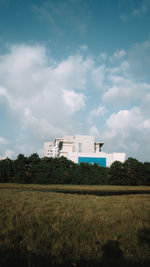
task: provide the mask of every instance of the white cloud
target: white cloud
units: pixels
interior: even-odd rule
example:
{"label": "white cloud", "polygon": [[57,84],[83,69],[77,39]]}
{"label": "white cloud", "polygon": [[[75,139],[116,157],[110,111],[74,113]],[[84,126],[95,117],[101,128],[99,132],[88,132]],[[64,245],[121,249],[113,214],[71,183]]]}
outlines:
{"label": "white cloud", "polygon": [[4,137],[0,136],[0,158],[6,158],[9,157],[10,159],[13,153],[13,151],[9,149],[6,149],[7,146],[10,145],[10,141]]}
{"label": "white cloud", "polygon": [[143,129],[147,129],[150,130],[150,119],[145,119],[147,120],[143,121]]}
{"label": "white cloud", "polygon": [[147,40],[142,43],[137,43],[133,45],[128,54],[128,60],[130,64],[129,65],[127,70],[128,74],[128,76],[135,80],[136,81],[142,82],[146,82],[146,81],[150,82],[149,74],[150,64],[150,40]]}
{"label": "white cloud", "polygon": [[132,13],[133,16],[138,16],[142,15],[147,12],[150,7],[150,1],[148,0],[143,0],[138,7],[133,10]]}
{"label": "white cloud", "polygon": [[99,137],[99,131],[96,126],[92,126],[89,131],[90,135],[94,136],[95,138]]}
{"label": "white cloud", "polygon": [[99,57],[101,60],[105,61],[107,58],[107,54],[105,53],[101,53]]}
{"label": "white cloud", "polygon": [[45,20],[50,24],[52,32],[56,33],[55,34],[55,35],[64,33],[66,28],[64,25],[69,26],[67,25],[71,25],[72,29],[79,34],[83,35],[85,32],[87,28],[87,23],[89,19],[90,15],[89,17],[90,12],[87,3],[79,0],[77,1],[68,0],[64,0],[64,1],[57,2],[49,1],[44,1],[39,4],[37,3],[32,5],[33,7],[34,12],[36,13],[40,20]]}
{"label": "white cloud", "polygon": [[98,107],[90,111],[88,117],[87,121],[89,125],[93,124],[93,123],[95,120],[103,118],[104,115],[107,114],[108,111],[105,106],[99,105]]}
{"label": "white cloud", "polygon": [[[108,152],[119,151],[124,151],[131,154],[143,155],[143,159],[149,156],[148,146],[147,145],[150,132],[150,81],[148,80],[149,74],[149,55],[150,45],[148,40],[142,44],[136,44],[128,53],[123,50],[118,51],[111,57],[115,58],[113,66],[109,61],[105,61],[105,65],[101,62],[99,57],[96,59],[87,55],[86,57],[81,54],[72,55],[65,59],[57,62],[49,55],[44,47],[36,45],[37,46],[20,45],[10,47],[9,52],[0,57],[0,105],[8,111],[7,116],[16,121],[14,127],[18,128],[17,136],[8,138],[12,142],[8,143],[5,139],[0,139],[3,154],[8,150],[14,151],[14,155],[19,152],[26,153],[31,153],[36,151],[40,151],[44,141],[68,134],[75,134],[77,129],[78,134],[86,134],[86,132],[96,136],[105,142],[104,150]],[[8,133],[12,131],[12,122],[9,126]],[[143,68],[143,74],[139,69]],[[146,71],[144,68],[144,62],[146,66]],[[95,108],[92,110],[93,104]]]}
{"label": "white cloud", "polygon": [[136,3],[136,2],[135,0],[135,5],[136,5],[133,9],[129,14],[124,14],[120,16],[121,20],[124,22],[126,22],[132,19],[142,16],[144,16],[146,12],[147,13],[150,9],[150,0],[142,0],[140,1]]}
{"label": "white cloud", "polygon": [[92,59],[88,58],[84,58],[80,55],[77,55],[69,57],[65,60],[56,63],[52,58],[48,56],[45,48],[37,45],[38,46],[17,45],[19,46],[12,46],[7,54],[0,57],[0,97],[5,98],[5,109],[10,110],[11,116],[15,117],[15,123],[20,129],[16,147],[22,147],[23,142],[27,142],[31,145],[26,146],[25,151],[31,150],[35,148],[35,144],[38,146],[40,142],[62,135],[67,134],[77,128],[78,121],[72,120],[72,115],[77,111],[82,110],[85,106],[85,100],[86,98],[83,93],[79,93],[78,90],[82,90],[86,88],[86,84],[91,72],[94,68]]}
{"label": "white cloud", "polygon": [[3,96],[7,96],[7,92],[5,88],[1,86],[0,87],[0,97]]}
{"label": "white cloud", "polygon": [[135,81],[131,79],[131,73],[129,77],[128,74],[128,69],[126,69],[126,73],[124,73],[125,69],[124,68],[122,75],[118,76],[117,73],[112,73],[112,70],[109,71],[108,80],[111,85],[104,93],[103,96],[103,101],[112,105],[112,106],[116,106],[121,107],[128,104],[132,103],[132,105],[136,103],[136,105],[142,103],[145,99],[146,98],[147,100],[148,93],[150,90],[150,83],[147,83]]}
{"label": "white cloud", "polygon": [[124,84],[123,86],[123,84],[119,86],[120,85],[113,85],[108,91],[104,93],[103,98],[103,100],[107,102],[112,103],[112,105],[122,106],[122,104],[127,103],[129,104],[132,99],[131,97],[135,96],[135,98],[137,98],[136,91],[136,85],[133,85],[131,82],[131,85],[129,87]]}
{"label": "white cloud", "polygon": [[149,138],[150,132],[150,122],[149,118],[144,117],[144,115],[142,111],[137,107],[133,107],[132,109],[128,110],[120,110],[118,113],[114,113],[107,119],[104,132],[100,134],[101,139],[103,139],[105,143],[105,147],[107,151],[108,147],[112,151],[120,152],[123,151],[127,153],[127,156],[130,156],[135,157],[141,160],[146,160],[147,156],[149,152],[149,146],[147,146]]}
{"label": "white cloud", "polygon": [[105,89],[104,85],[105,75],[105,65],[102,65],[93,69],[91,75],[92,73],[92,82],[95,88],[96,89],[100,90],[104,90]]}
{"label": "white cloud", "polygon": [[5,138],[1,136],[0,137],[0,145],[5,145],[9,144],[9,141]]}
{"label": "white cloud", "polygon": [[6,158],[12,158],[12,157],[14,153],[14,151],[8,149],[8,150],[5,151],[3,157]]}
{"label": "white cloud", "polygon": [[81,51],[87,51],[88,49],[89,48],[85,45],[81,45],[80,48]]}
{"label": "white cloud", "polygon": [[95,116],[102,116],[108,112],[105,106],[101,106],[101,105],[96,109],[91,110],[90,115]]}
{"label": "white cloud", "polygon": [[73,91],[63,90],[63,96],[65,103],[69,108],[71,112],[73,112],[77,111],[81,109],[85,106],[85,96],[81,93],[76,93]]}
{"label": "white cloud", "polygon": [[114,55],[110,57],[110,61],[112,62],[116,62],[116,61],[121,59],[126,56],[127,52],[126,54],[125,50],[121,49],[123,50],[118,50],[113,54]]}
{"label": "white cloud", "polygon": [[122,110],[120,111],[116,114],[112,114],[109,119],[108,119],[106,124],[110,129],[114,129],[116,130],[116,134],[119,133],[126,137],[127,136],[127,132],[125,130],[128,128],[135,130],[140,130],[141,128],[141,122],[143,122],[143,118],[141,113],[139,109],[140,108],[135,107],[131,109],[133,110]]}
{"label": "white cloud", "polygon": [[87,84],[87,79],[90,72],[92,71],[94,62],[93,61],[93,60],[89,58],[83,59],[83,57],[79,55],[75,56],[72,56],[68,58],[68,59],[61,62],[58,65],[55,69],[55,77],[57,78],[57,82],[59,82],[60,86],[64,89],[70,90],[70,88],[76,90],[82,90],[86,88]]}

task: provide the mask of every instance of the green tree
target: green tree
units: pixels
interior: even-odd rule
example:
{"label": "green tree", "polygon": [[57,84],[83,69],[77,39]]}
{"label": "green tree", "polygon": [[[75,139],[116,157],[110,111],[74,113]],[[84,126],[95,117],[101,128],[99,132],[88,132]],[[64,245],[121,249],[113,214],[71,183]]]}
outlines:
{"label": "green tree", "polygon": [[141,185],[142,183],[142,176],[143,168],[142,163],[137,160],[137,159],[129,157],[123,164],[124,168],[124,171],[126,175],[128,183],[128,185]]}
{"label": "green tree", "polygon": [[116,161],[112,163],[109,171],[109,183],[113,185],[127,185],[128,183],[126,173],[124,171],[124,167],[123,163],[120,162],[120,161]]}
{"label": "green tree", "polygon": [[150,162],[145,162],[143,163],[142,176],[142,184],[145,185],[150,185]]}
{"label": "green tree", "polygon": [[34,183],[36,179],[36,177],[38,173],[41,170],[38,167],[41,161],[41,159],[40,159],[38,154],[37,153],[33,153],[32,155],[28,157],[27,161],[28,177],[28,183]]}
{"label": "green tree", "polygon": [[13,163],[11,159],[7,158],[3,160],[0,160],[0,182],[5,182],[3,183],[12,182],[13,172]]}
{"label": "green tree", "polygon": [[27,156],[26,158],[23,154],[19,154],[17,158],[14,162],[14,182],[21,183],[27,183],[28,181],[28,163]]}

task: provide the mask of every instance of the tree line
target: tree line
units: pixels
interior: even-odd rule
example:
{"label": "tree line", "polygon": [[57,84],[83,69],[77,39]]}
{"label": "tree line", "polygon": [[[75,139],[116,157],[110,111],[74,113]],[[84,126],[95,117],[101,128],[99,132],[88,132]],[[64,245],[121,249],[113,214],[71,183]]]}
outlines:
{"label": "tree line", "polygon": [[96,165],[98,164],[90,165],[87,163],[82,163],[79,165],[69,160],[64,157],[56,158],[40,158],[36,152],[30,156],[26,158],[23,154],[19,154],[15,161],[8,158],[0,161],[0,183],[8,183],[39,184],[85,184],[90,185],[94,184],[107,185],[107,184],[114,185],[150,185],[150,162],[145,162],[143,163],[133,158],[129,158],[123,163],[116,161],[109,167],[103,167]]}

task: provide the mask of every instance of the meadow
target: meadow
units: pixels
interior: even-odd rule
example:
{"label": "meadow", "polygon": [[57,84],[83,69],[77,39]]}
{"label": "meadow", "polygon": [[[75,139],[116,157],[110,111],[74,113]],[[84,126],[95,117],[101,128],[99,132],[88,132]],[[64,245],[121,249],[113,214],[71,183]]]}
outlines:
{"label": "meadow", "polygon": [[139,186],[121,185],[82,185],[54,184],[50,184],[46,185],[42,184],[26,184],[8,183],[0,183],[0,189],[17,189],[40,190],[54,190],[58,191],[61,190],[62,192],[68,190],[68,191],[89,192],[113,192],[125,192],[132,191],[134,192],[139,191],[146,192],[150,192],[150,187],[148,186]]}
{"label": "meadow", "polygon": [[[88,195],[66,194],[51,192],[34,191],[33,189],[54,188],[72,189],[93,190],[130,190],[131,187],[101,186],[52,186],[34,185],[0,184],[0,266],[69,266],[150,266],[150,194],[135,194],[116,196],[100,196]],[[132,187],[136,190],[139,190],[139,187]],[[147,187],[140,187],[143,190]]]}

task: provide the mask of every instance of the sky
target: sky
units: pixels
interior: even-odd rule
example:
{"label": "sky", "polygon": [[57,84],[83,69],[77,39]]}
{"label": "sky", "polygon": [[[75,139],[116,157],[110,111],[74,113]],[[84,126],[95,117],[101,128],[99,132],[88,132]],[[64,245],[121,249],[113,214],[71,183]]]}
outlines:
{"label": "sky", "polygon": [[37,152],[43,158],[43,143],[65,135],[94,135],[96,141],[104,142],[103,151],[108,153],[117,152],[126,153],[126,158],[133,157],[143,162],[150,161],[150,0],[29,0],[0,0],[0,157],[16,158],[18,154],[22,153],[27,156]]}

